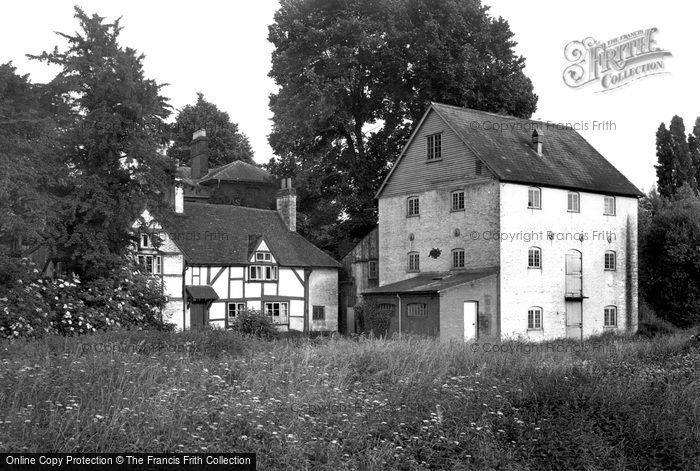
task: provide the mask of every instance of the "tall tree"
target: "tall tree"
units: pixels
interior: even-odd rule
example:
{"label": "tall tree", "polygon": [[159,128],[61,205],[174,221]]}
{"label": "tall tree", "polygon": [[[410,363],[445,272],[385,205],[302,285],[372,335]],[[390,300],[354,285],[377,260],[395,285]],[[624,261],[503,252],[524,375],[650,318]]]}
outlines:
{"label": "tall tree", "polygon": [[681,117],[675,115],[671,120],[669,128],[671,136],[671,142],[676,166],[675,179],[674,184],[676,188],[680,188],[686,184],[693,190],[697,189],[697,185],[695,181],[695,170],[693,167],[684,123]]}
{"label": "tall tree", "polygon": [[34,247],[45,242],[47,230],[55,221],[55,205],[59,198],[58,190],[68,173],[58,158],[55,142],[56,128],[49,100],[46,99],[45,87],[31,83],[27,75],[21,76],[16,73],[16,68],[10,63],[0,65],[0,286],[12,278],[11,274],[18,265],[17,257],[22,256],[24,247]]}
{"label": "tall tree", "polygon": [[61,223],[55,235],[59,248],[66,255],[69,268],[86,278],[103,276],[112,269],[124,263],[124,256],[132,240],[127,229],[145,203],[156,212],[161,207],[164,192],[169,190],[174,172],[173,164],[163,153],[167,140],[165,120],[170,113],[166,98],[160,95],[161,86],[143,75],[143,57],[133,49],[120,46],[118,40],[121,29],[119,21],[107,23],[98,15],[89,16],[76,6],[75,14],[81,29],[73,35],[59,33],[68,43],[66,49],[31,57],[62,67],[50,84],[65,110],[61,126],[63,130],[59,141],[66,165],[73,170],[69,194],[61,209]]}
{"label": "tall tree", "polygon": [[690,154],[691,165],[694,170],[695,181],[696,185],[696,192],[700,195],[700,116],[696,120],[692,133],[688,137],[688,146]]}
{"label": "tall tree", "polygon": [[411,128],[431,100],[528,118],[535,109],[537,101],[531,82],[523,73],[524,59],[513,52],[514,42],[507,21],[488,16],[488,9],[477,0],[282,0],[268,38],[275,46],[270,74],[281,88],[271,96],[270,105],[274,115],[270,143],[278,157],[267,164],[274,174],[296,177],[299,197],[300,229],[322,246],[338,254],[338,245],[332,241],[345,237],[357,239],[376,223],[375,192],[408,137]]}
{"label": "tall tree", "polygon": [[661,123],[656,134],[656,144],[657,164],[655,165],[657,177],[657,185],[659,194],[664,197],[669,198],[675,194],[676,170],[676,164],[674,156],[671,133],[666,127],[665,123]]}
{"label": "tall tree", "polygon": [[205,129],[209,140],[209,162],[212,167],[223,165],[238,160],[254,164],[253,158],[254,154],[247,136],[239,131],[238,124],[231,122],[230,117],[226,112],[222,111],[214,104],[205,100],[202,93],[198,93],[196,105],[188,105],[178,112],[175,122],[172,126],[172,136],[173,142],[167,154],[183,165],[188,165],[190,156],[189,149],[193,133],[200,129]]}

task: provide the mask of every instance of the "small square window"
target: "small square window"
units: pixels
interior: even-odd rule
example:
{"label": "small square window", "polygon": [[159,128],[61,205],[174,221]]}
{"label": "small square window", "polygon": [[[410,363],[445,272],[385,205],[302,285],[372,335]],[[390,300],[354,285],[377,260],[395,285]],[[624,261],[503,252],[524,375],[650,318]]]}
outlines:
{"label": "small square window", "polygon": [[460,211],[465,209],[465,192],[461,190],[452,192],[451,196],[452,196],[451,200],[452,204],[451,209],[453,211]]}
{"label": "small square window", "polygon": [[410,216],[418,216],[420,212],[419,202],[419,198],[417,197],[410,197],[407,201],[407,215]]}
{"label": "small square window", "polygon": [[604,199],[604,215],[615,215],[616,210],[615,197],[611,196],[605,196]]}
{"label": "small square window", "polygon": [[229,318],[231,318],[235,317],[243,312],[246,308],[246,307],[245,303],[229,303],[228,306],[228,314]]}
{"label": "small square window", "polygon": [[438,133],[427,136],[427,160],[437,160],[442,158],[441,153],[441,133]]}
{"label": "small square window", "polygon": [[325,306],[313,306],[312,313],[312,320],[325,320]]}

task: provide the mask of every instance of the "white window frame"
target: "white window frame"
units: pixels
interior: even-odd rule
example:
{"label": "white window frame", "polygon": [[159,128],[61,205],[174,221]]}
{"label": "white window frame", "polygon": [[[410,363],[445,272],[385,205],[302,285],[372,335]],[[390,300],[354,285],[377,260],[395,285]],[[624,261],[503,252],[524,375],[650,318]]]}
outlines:
{"label": "white window frame", "polygon": [[442,133],[435,133],[430,135],[426,136],[426,151],[427,149],[426,160],[429,161],[434,161],[442,159],[442,143],[441,141]]}
{"label": "white window frame", "polygon": [[[604,195],[604,215],[607,215],[612,216],[616,215],[616,199],[614,196],[610,196],[606,195],[605,197]],[[610,209],[609,207],[611,204],[612,208]]]}
{"label": "white window frame", "polygon": [[451,211],[465,211],[465,190],[456,190],[451,193]]}
{"label": "white window frame", "polygon": [[543,322],[542,307],[533,306],[533,307],[528,308],[528,313],[527,326],[528,330],[543,330],[542,326]]}
{"label": "white window frame", "polygon": [[264,313],[272,318],[274,322],[275,319],[278,323],[283,319],[287,324],[289,316],[289,307],[288,302],[284,301],[274,301],[270,302],[264,302],[263,307]]}
{"label": "white window frame", "polygon": [[248,271],[249,277],[249,281],[274,281],[278,280],[278,267],[275,265],[250,265]]}
{"label": "white window frame", "polygon": [[542,253],[541,248],[532,246],[528,248],[528,269],[542,269]]}
{"label": "white window frame", "polygon": [[[604,252],[604,270],[607,271],[616,271],[617,265],[616,251],[609,250]],[[612,259],[612,263],[610,264],[608,263],[609,259],[609,255]]]}
{"label": "white window frame", "polygon": [[407,198],[407,217],[412,217],[420,215],[420,202],[418,196],[412,196]]}
{"label": "white window frame", "polygon": [[162,258],[160,255],[146,254],[138,254],[137,257],[137,261],[140,268],[147,273],[155,275],[159,275],[162,274]]}
{"label": "white window frame", "polygon": [[452,269],[460,269],[465,268],[466,260],[465,249],[461,248],[457,248],[452,250]]}
{"label": "white window frame", "polygon": [[[229,319],[235,318],[239,314],[246,309],[246,302],[229,302],[227,306],[227,314]],[[232,313],[233,310],[233,315]]]}
{"label": "white window frame", "polygon": [[616,328],[618,326],[617,319],[618,321],[617,311],[617,307],[613,305],[609,305],[604,307],[604,327],[612,328]]}
{"label": "white window frame", "polygon": [[[578,192],[574,192],[570,191],[567,195],[567,212],[578,213],[580,212],[580,195]],[[571,203],[575,202],[575,204]]]}
{"label": "white window frame", "polygon": [[[541,194],[541,188],[537,187],[528,187],[528,209],[541,209],[542,205]],[[536,202],[533,196],[533,195],[536,195]]]}
{"label": "white window frame", "polygon": [[407,254],[408,256],[407,272],[420,272],[420,259],[419,252],[410,252]]}
{"label": "white window frame", "polygon": [[271,254],[270,252],[261,251],[257,251],[255,255],[255,260],[258,261],[266,262],[270,262],[272,261]]}
{"label": "white window frame", "polygon": [[143,248],[152,248],[151,238],[149,234],[147,233],[141,233],[140,236],[140,247]]}

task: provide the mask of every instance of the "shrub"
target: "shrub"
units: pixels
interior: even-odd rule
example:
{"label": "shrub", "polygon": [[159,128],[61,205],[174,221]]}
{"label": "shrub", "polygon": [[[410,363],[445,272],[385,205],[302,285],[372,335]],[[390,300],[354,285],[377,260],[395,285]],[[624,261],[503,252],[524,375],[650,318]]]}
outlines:
{"label": "shrub", "polygon": [[22,259],[17,273],[21,275],[11,286],[7,286],[4,294],[0,299],[0,337],[11,338],[38,338],[48,334],[77,335],[124,327],[129,328],[133,327],[163,330],[168,330],[169,326],[161,322],[160,313],[166,302],[159,280],[126,266],[113,271],[108,278],[97,279],[83,285],[77,277],[69,279],[41,279],[37,268],[28,260]]}
{"label": "shrub", "polygon": [[247,309],[237,314],[229,326],[230,329],[238,332],[255,336],[266,339],[273,339],[278,338],[279,332],[271,317],[257,310],[251,309]]}
{"label": "shrub", "polygon": [[382,336],[386,335],[390,325],[393,312],[388,309],[382,309],[373,299],[368,299],[355,306],[355,312],[363,332],[372,332],[378,336]]}

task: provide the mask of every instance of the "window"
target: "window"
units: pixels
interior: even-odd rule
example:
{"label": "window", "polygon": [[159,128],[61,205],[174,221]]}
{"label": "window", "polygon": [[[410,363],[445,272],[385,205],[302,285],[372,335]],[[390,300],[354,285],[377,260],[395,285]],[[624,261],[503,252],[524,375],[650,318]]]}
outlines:
{"label": "window", "polygon": [[477,159],[475,163],[475,174],[478,176],[482,175],[482,165],[483,165],[481,160]]}
{"label": "window", "polygon": [[155,255],[138,255],[138,263],[142,270],[147,273],[154,274],[161,274],[162,270],[162,261],[161,256]]}
{"label": "window", "polygon": [[568,209],[567,207],[568,212],[580,212],[580,197],[579,193],[575,192],[570,192],[569,191],[567,201],[568,199]]}
{"label": "window", "polygon": [[279,323],[287,323],[288,307],[288,302],[265,302],[264,305],[264,310],[265,314],[272,317],[274,322]]}
{"label": "window", "polygon": [[256,261],[272,262],[271,261],[271,254],[268,252],[256,252]]}
{"label": "window", "polygon": [[278,266],[249,266],[249,280],[255,280],[260,281],[277,280],[278,278]]}
{"label": "window", "polygon": [[604,327],[617,327],[617,308],[614,306],[606,306],[604,309]]}
{"label": "window", "polygon": [[201,283],[201,267],[192,267],[192,284],[195,285],[200,285]]}
{"label": "window", "polygon": [[419,198],[417,197],[410,197],[407,201],[407,215],[410,216],[418,216],[420,208],[419,207]]}
{"label": "window", "polygon": [[427,136],[427,160],[434,160],[441,159],[441,133],[438,133]]}
{"label": "window", "polygon": [[605,196],[604,199],[604,215],[615,215],[616,208],[615,201],[615,197],[611,196]]}
{"label": "window", "polygon": [[392,315],[394,314],[395,310],[395,305],[390,303],[380,303],[378,306],[378,310],[390,313]]}
{"label": "window", "polygon": [[539,209],[541,208],[541,192],[540,188],[534,187],[530,187],[528,190],[528,208]]}
{"label": "window", "polygon": [[532,307],[528,309],[528,330],[542,330],[542,309],[539,307]]}
{"label": "window", "polygon": [[325,320],[325,306],[313,306],[312,313],[312,319],[315,320]]}
{"label": "window", "polygon": [[541,269],[541,249],[537,247],[530,247],[528,250],[528,268]]}
{"label": "window", "polygon": [[378,278],[378,262],[375,260],[370,260],[368,263],[368,278],[369,280],[373,280]]}
{"label": "window", "polygon": [[463,249],[455,249],[452,251],[453,267],[454,268],[464,268],[465,266],[465,250]]}
{"label": "window", "polygon": [[606,251],[604,255],[604,269],[608,271],[615,271],[616,269],[616,252],[612,251]]}
{"label": "window", "polygon": [[419,253],[417,252],[410,252],[408,255],[408,271],[411,272],[418,272],[420,269],[419,257]]}
{"label": "window", "polygon": [[246,303],[235,302],[233,303],[228,303],[228,317],[231,318],[235,317],[243,312],[246,308]]}
{"label": "window", "polygon": [[427,311],[427,305],[424,303],[408,303],[407,306],[407,317],[426,317]]}
{"label": "window", "polygon": [[145,233],[141,233],[140,243],[140,247],[143,248],[150,248],[151,244],[150,235]]}
{"label": "window", "polygon": [[452,206],[451,211],[460,211],[465,209],[465,192],[461,190],[452,192]]}

